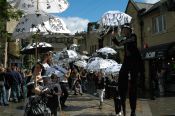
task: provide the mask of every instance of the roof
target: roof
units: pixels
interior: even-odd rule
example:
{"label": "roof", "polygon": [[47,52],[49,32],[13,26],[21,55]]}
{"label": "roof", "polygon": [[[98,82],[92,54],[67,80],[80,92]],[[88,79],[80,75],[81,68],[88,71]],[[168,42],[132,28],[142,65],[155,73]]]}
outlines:
{"label": "roof", "polygon": [[143,14],[146,14],[158,8],[164,3],[167,1],[165,0],[166,1],[161,2],[163,1],[160,1],[156,3],[146,12]]}
{"label": "roof", "polygon": [[153,5],[154,4],[140,2],[136,2],[133,0],[129,0],[125,11],[126,13],[128,6],[128,4],[131,2],[136,9],[138,11],[144,8],[145,8],[147,12]]}
{"label": "roof", "polygon": [[128,6],[128,4],[131,2],[136,9],[137,11],[145,9],[145,11],[141,13],[143,13],[143,15],[148,13],[161,6],[162,3],[166,2],[166,0],[164,2],[160,1],[154,4],[149,3],[137,2],[133,0],[129,0],[125,11],[126,13]]}
{"label": "roof", "polygon": [[135,2],[135,3],[139,9],[139,10],[144,9],[145,9],[145,11],[146,13],[149,9],[150,11],[150,7],[151,8],[155,5],[153,4],[147,3]]}

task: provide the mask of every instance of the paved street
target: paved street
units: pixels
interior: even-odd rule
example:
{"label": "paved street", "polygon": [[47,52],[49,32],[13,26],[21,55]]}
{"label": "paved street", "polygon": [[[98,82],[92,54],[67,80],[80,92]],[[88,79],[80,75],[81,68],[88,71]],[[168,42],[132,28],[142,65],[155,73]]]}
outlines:
{"label": "paved street", "polygon": [[[78,96],[71,95],[66,103],[69,107],[62,111],[62,114],[64,114],[64,116],[114,116],[114,108],[113,101],[111,100],[105,100],[103,109],[101,110],[98,108],[99,102],[97,97],[87,94],[85,94],[82,96],[76,95]],[[140,99],[138,100],[137,109],[137,116],[171,116],[175,115],[175,97],[167,97],[165,98],[161,98],[154,100],[144,99]],[[23,107],[24,102],[20,103],[10,103],[10,106],[8,107],[0,107],[0,116],[22,116],[23,112]],[[129,116],[129,112],[130,113],[128,101],[127,102],[127,116]]]}

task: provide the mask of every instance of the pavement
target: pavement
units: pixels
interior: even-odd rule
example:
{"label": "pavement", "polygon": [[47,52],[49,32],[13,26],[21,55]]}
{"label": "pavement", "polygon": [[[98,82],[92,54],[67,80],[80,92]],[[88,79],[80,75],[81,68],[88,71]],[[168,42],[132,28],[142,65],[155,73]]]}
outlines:
{"label": "pavement", "polygon": [[[115,116],[115,113],[113,100],[111,100],[105,99],[104,102],[103,108],[101,111],[99,108],[99,98],[90,94],[77,95],[73,95],[71,94],[66,102],[66,105],[69,106],[62,111],[58,111],[58,116]],[[162,98],[157,98],[156,100],[144,99],[140,99],[139,97],[137,104],[137,110],[136,112],[137,116],[175,116],[175,97],[160,97]],[[10,103],[10,105],[8,106],[0,106],[0,116],[23,116],[24,110],[24,101],[20,103]],[[127,99],[127,116],[130,116],[130,109],[129,104]]]}
{"label": "pavement", "polygon": [[[66,103],[69,107],[65,109],[64,113],[65,115],[66,116],[115,116],[115,112],[113,100],[111,99],[112,100],[105,99],[103,104],[103,108],[101,111],[99,108],[99,98],[95,96],[88,94],[84,94],[83,96],[77,95],[79,96],[71,96]],[[152,116],[151,109],[150,109],[148,101],[144,99],[139,99],[137,103],[137,116]],[[127,99],[127,116],[131,115],[130,114],[130,109],[128,101],[129,102]]]}

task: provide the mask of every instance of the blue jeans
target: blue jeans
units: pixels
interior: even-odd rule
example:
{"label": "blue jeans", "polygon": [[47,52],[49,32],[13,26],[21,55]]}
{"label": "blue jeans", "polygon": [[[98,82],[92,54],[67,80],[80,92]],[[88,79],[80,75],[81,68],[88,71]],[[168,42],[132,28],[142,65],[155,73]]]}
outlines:
{"label": "blue jeans", "polygon": [[0,103],[5,105],[8,104],[7,99],[5,86],[1,86],[0,89]]}
{"label": "blue jeans", "polygon": [[12,84],[11,93],[13,100],[18,100],[18,99],[20,96],[20,85],[14,84],[13,86]]}

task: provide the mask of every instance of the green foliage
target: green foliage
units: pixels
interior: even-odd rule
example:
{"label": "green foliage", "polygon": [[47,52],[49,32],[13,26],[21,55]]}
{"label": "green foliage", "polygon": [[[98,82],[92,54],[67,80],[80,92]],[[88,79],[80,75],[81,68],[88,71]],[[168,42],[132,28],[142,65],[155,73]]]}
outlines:
{"label": "green foliage", "polygon": [[14,19],[17,20],[21,17],[23,13],[21,11],[13,9],[7,2],[6,0],[0,0],[0,28],[1,38],[2,36],[2,35],[7,33],[6,30],[6,22],[10,20],[10,19]]}

